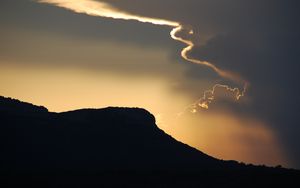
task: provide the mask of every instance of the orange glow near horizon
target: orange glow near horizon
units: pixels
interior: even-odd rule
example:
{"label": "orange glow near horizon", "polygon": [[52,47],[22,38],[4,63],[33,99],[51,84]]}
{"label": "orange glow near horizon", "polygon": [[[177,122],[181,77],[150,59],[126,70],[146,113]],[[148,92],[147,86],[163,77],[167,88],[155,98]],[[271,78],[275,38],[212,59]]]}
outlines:
{"label": "orange glow near horizon", "polygon": [[179,140],[183,140],[188,144],[199,149],[204,152],[219,159],[230,160],[234,159],[242,162],[256,164],[264,164],[272,166],[280,164],[285,166],[289,166],[288,160],[282,150],[274,132],[263,122],[260,121],[253,118],[241,117],[227,111],[207,112],[203,111],[196,114],[186,113],[185,115],[179,116],[173,124],[173,126],[170,130],[172,135]]}
{"label": "orange glow near horizon", "polygon": [[150,78],[143,78],[137,79],[109,73],[85,71],[81,69],[51,68],[36,68],[17,66],[2,66],[0,69],[0,93],[6,96],[16,98],[20,100],[46,106],[49,110],[58,112],[84,108],[101,108],[109,106],[116,106],[139,107],[145,108],[155,115],[158,126],[172,136],[177,139],[208,154],[218,158],[227,160],[232,159],[248,163],[273,165],[288,165],[287,161],[279,146],[274,133],[261,122],[254,119],[248,118],[238,117],[232,113],[220,112],[200,112],[196,114],[186,113],[178,117],[176,114],[183,106],[191,100],[189,97],[179,94],[177,95],[169,88],[169,84],[163,80]]}

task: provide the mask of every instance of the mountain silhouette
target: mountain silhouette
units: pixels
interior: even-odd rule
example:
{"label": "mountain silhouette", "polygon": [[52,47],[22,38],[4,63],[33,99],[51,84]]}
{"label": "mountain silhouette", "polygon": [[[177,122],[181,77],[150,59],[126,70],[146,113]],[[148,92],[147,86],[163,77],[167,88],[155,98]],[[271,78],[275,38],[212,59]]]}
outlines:
{"label": "mountain silhouette", "polygon": [[85,109],[59,113],[49,112],[45,107],[37,106],[10,98],[0,97],[0,134],[1,148],[0,163],[1,187],[27,186],[34,187],[140,187],[265,187],[273,186],[292,187],[299,187],[300,174],[298,170],[261,166],[247,165],[233,161],[225,161],[217,159],[176,140],[157,127],[154,116],[144,109],[136,108],[124,108],[110,107],[102,109]]}

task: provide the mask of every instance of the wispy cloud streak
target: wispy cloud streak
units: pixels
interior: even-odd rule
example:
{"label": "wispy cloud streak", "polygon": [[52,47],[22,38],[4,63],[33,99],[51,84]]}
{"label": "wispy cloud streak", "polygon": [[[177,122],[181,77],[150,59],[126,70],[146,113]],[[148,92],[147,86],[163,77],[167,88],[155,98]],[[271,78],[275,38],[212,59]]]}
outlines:
{"label": "wispy cloud streak", "polygon": [[173,21],[163,19],[147,17],[142,16],[129,13],[125,11],[120,10],[107,3],[99,1],[91,0],[37,0],[38,2],[51,4],[60,7],[74,11],[74,12],[86,14],[92,16],[96,16],[110,18],[114,19],[131,20],[158,25],[163,25],[173,27],[173,29],[170,34],[173,39],[181,42],[187,45],[181,52],[181,56],[187,61],[189,62],[206,66],[214,70],[218,75],[235,83],[244,85],[243,89],[235,88],[231,88],[230,86],[218,84],[214,85],[212,89],[205,91],[203,96],[194,104],[192,112],[196,112],[198,108],[203,108],[208,109],[210,103],[214,100],[215,96],[215,92],[216,88],[225,88],[227,92],[233,93],[236,100],[239,100],[245,93],[247,88],[248,82],[243,79],[238,75],[228,71],[223,70],[217,67],[213,64],[209,62],[196,59],[189,57],[188,54],[193,48],[194,44],[192,41],[179,36],[180,32],[186,29],[191,36],[193,34],[193,30],[185,28],[181,23]]}
{"label": "wispy cloud streak", "polygon": [[53,4],[53,5],[71,10],[78,13],[83,13],[92,16],[96,16],[116,19],[129,20],[134,20],[145,23],[149,23],[157,25],[164,25],[176,27],[179,26],[179,23],[162,19],[153,18],[140,16],[131,14],[116,8],[107,3],[98,1],[90,0],[37,0],[38,2],[43,3]]}

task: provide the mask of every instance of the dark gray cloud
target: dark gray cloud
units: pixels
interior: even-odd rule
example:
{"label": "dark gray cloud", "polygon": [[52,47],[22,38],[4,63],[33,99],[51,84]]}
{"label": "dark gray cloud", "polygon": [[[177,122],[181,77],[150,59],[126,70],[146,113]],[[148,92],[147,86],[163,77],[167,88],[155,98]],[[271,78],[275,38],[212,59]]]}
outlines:
{"label": "dark gray cloud", "polygon": [[[132,21],[116,20],[113,22],[109,19],[88,16],[88,15],[74,13],[74,12],[45,4],[41,4],[31,0],[4,0],[0,2],[0,14],[1,28],[14,27],[30,30],[39,31],[46,31],[49,33],[53,33],[63,35],[67,35],[71,37],[76,37],[94,40],[113,40],[131,43],[140,44],[143,46],[142,44],[146,43],[150,46],[156,45],[157,41],[161,41],[160,45],[171,46],[172,41],[166,36],[169,36],[168,32],[169,28],[167,27],[159,28],[150,24],[142,24]],[[144,35],[139,35],[136,33],[143,33]]]}
{"label": "dark gray cloud", "polygon": [[[31,0],[4,0],[0,2],[0,53],[1,63],[5,62],[30,63],[32,64],[60,66],[80,66],[87,69],[98,70],[113,71],[120,74],[133,75],[154,75],[158,76],[173,75],[174,71],[170,69],[170,63],[174,61],[163,62],[159,62],[159,58],[162,53],[153,58],[148,54],[137,54],[132,50],[125,54],[127,49],[131,47],[138,48],[145,51],[149,49],[150,53],[165,51],[166,54],[174,48],[174,50],[178,47],[169,36],[170,27],[159,27],[148,24],[144,24],[133,21],[114,20],[113,22],[109,19],[79,14],[57,7],[46,4],[41,4]],[[130,46],[121,52],[115,52],[113,48],[108,48],[103,52],[103,46],[111,43],[127,45]],[[110,56],[111,58],[104,59],[104,56]],[[116,64],[111,62],[115,60]]]}
{"label": "dark gray cloud", "polygon": [[[230,104],[231,107],[240,112],[251,114],[264,119],[274,128],[280,139],[287,149],[289,156],[296,167],[300,167],[299,159],[300,157],[300,142],[296,139],[300,133],[299,119],[300,105],[299,95],[300,95],[299,79],[300,65],[300,50],[299,46],[300,40],[300,27],[298,23],[300,17],[299,8],[300,2],[292,0],[230,0],[226,1],[212,0],[195,0],[179,1],[167,0],[163,1],[155,0],[149,1],[127,0],[120,1],[112,0],[107,1],[122,9],[127,10],[130,12],[147,16],[151,16],[178,21],[192,26],[199,37],[203,36],[206,41],[206,45],[197,45],[190,54],[192,57],[212,62],[221,68],[239,73],[244,78],[250,82],[251,86],[247,94],[251,99],[253,103],[246,105],[236,105]],[[201,75],[195,69],[189,68],[189,75],[194,79],[200,79]]]}
{"label": "dark gray cloud", "polygon": [[240,22],[233,23],[239,26],[233,27],[225,32],[217,35],[213,38],[203,47],[196,47],[191,55],[214,63],[221,67],[238,72],[251,83],[251,88],[248,94],[253,98],[253,104],[246,110],[257,116],[265,119],[274,127],[288,151],[294,163],[299,167],[300,165],[299,160],[300,154],[299,143],[296,139],[300,131],[298,116],[300,111],[299,107],[300,101],[298,97],[300,93],[299,83],[297,84],[300,67],[299,49],[298,45],[300,41],[299,35],[300,31],[297,21],[300,17],[297,14],[297,3],[290,1],[269,1],[268,6],[262,7],[258,2],[256,10],[252,13],[258,13],[247,15],[252,18],[244,20],[243,14],[235,16],[240,18]]}

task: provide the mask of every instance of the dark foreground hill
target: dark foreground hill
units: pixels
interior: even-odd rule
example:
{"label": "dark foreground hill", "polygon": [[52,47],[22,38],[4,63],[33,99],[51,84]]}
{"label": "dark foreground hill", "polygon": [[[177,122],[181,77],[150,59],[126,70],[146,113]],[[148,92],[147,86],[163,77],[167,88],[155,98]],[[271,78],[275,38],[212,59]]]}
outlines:
{"label": "dark foreground hill", "polygon": [[187,145],[177,141],[165,133],[156,126],[154,116],[145,110],[136,108],[122,108],[86,109],[60,113],[51,113],[45,108],[22,102],[8,98],[0,97],[0,139],[1,143],[0,164],[0,187],[24,186],[35,187],[155,187],[266,187],[274,186],[289,187],[300,187],[300,171],[280,168],[272,168],[261,166],[245,165],[232,161],[222,161],[209,156]]}

